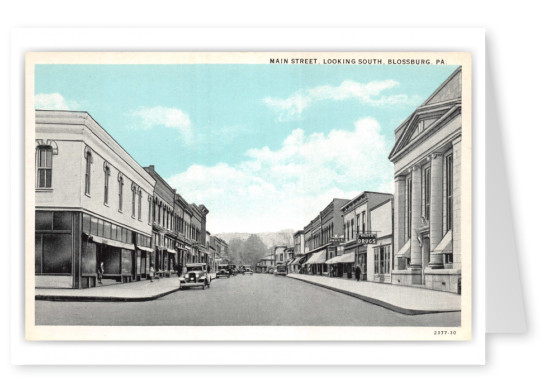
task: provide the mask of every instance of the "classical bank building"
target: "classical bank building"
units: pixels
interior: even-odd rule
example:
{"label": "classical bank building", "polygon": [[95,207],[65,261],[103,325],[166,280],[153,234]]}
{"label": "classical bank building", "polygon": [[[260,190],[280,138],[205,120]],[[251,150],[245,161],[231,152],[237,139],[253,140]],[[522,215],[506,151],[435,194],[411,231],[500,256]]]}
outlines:
{"label": "classical bank building", "polygon": [[392,276],[392,284],[420,286],[432,289],[461,293],[461,287],[461,184],[460,180],[462,125],[462,95],[461,68],[458,68],[448,79],[395,130],[395,144],[388,158],[394,163],[395,175],[394,216],[394,258]]}

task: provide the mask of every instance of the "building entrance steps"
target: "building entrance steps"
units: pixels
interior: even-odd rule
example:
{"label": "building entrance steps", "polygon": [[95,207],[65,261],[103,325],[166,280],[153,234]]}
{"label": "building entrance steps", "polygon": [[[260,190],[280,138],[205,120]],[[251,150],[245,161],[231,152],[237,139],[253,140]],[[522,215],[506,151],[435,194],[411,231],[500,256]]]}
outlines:
{"label": "building entrance steps", "polygon": [[432,290],[428,289],[405,286],[380,283],[333,278],[301,274],[288,274],[287,277],[296,279],[349,295],[370,303],[381,306],[399,313],[411,315],[447,312],[457,312],[461,311],[461,296],[453,293]]}
{"label": "building entrance steps", "polygon": [[69,289],[35,288],[35,300],[62,301],[119,301],[123,302],[142,301],[147,301],[156,299],[179,290],[179,278],[175,277],[156,279],[152,283],[149,279],[143,281],[99,286],[94,288],[80,289]]}

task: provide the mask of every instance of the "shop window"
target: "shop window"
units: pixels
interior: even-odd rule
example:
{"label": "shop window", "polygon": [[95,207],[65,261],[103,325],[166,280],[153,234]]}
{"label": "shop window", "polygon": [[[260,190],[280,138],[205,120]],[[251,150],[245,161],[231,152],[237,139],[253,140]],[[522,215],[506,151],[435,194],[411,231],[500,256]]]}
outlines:
{"label": "shop window", "polygon": [[118,240],[116,239],[117,237],[117,229],[116,225],[112,224],[111,225],[111,239],[114,240]]}
{"label": "shop window", "polygon": [[116,229],[117,231],[116,236],[116,240],[118,241],[122,241],[122,228],[118,226]]}
{"label": "shop window", "polygon": [[91,217],[91,232],[89,232],[93,235],[98,235],[98,219],[94,217]]}
{"label": "shop window", "polygon": [[111,239],[111,233],[112,227],[111,223],[107,222],[104,222],[103,227],[103,237],[107,239]]}
{"label": "shop window", "polygon": [[42,247],[43,249],[42,242],[42,235],[36,233],[35,238],[35,274],[42,274]]}
{"label": "shop window", "polygon": [[46,212],[39,211],[35,212],[35,230],[52,230],[53,212]]}
{"label": "shop window", "polygon": [[42,255],[41,266],[42,274],[71,274],[72,270],[72,234],[42,234]]}
{"label": "shop window", "polygon": [[85,214],[84,213],[82,219],[83,229],[82,227],[83,232],[84,232],[88,234],[91,232],[91,218],[89,215]]}
{"label": "shop window", "polygon": [[53,150],[51,146],[39,146],[36,150],[36,188],[52,188],[52,162]]}
{"label": "shop window", "polygon": [[72,230],[72,213],[70,212],[54,212],[53,215],[53,230]]}
{"label": "shop window", "polygon": [[89,241],[83,241],[82,246],[82,271],[81,269],[82,274],[95,274],[96,272],[97,260],[96,256],[97,248],[97,244]]}

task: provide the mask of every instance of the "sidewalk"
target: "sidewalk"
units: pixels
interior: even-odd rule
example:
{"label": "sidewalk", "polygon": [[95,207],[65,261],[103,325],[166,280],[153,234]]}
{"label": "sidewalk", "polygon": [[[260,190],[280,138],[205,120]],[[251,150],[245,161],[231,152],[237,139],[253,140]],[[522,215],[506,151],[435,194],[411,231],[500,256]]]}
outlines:
{"label": "sidewalk", "polygon": [[300,274],[288,274],[287,277],[296,279],[349,295],[373,304],[381,306],[399,313],[411,315],[446,312],[456,312],[461,311],[461,296],[453,293],[437,291],[421,288],[380,283],[333,278]]}
{"label": "sidewalk", "polygon": [[64,301],[93,301],[97,302],[104,301],[115,301],[126,302],[147,301],[156,299],[179,290],[179,278],[175,277],[163,278],[154,280],[154,282],[144,281],[106,285],[93,288],[81,289],[65,289],[35,288],[35,300]]}

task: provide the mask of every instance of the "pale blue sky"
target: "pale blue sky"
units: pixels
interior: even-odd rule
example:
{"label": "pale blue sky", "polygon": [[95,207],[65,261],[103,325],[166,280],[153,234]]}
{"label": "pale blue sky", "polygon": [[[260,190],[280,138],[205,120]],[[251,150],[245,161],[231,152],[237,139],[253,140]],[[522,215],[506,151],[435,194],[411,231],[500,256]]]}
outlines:
{"label": "pale blue sky", "polygon": [[455,66],[206,65],[37,65],[35,75],[35,94],[37,108],[80,110],[87,111],[143,166],[152,164],[188,201],[205,204],[210,210],[208,224],[211,232],[244,231],[269,231],[287,228],[300,229],[334,197],[350,197],[364,190],[392,192],[392,167],[387,158],[394,141],[393,130],[454,71]]}

